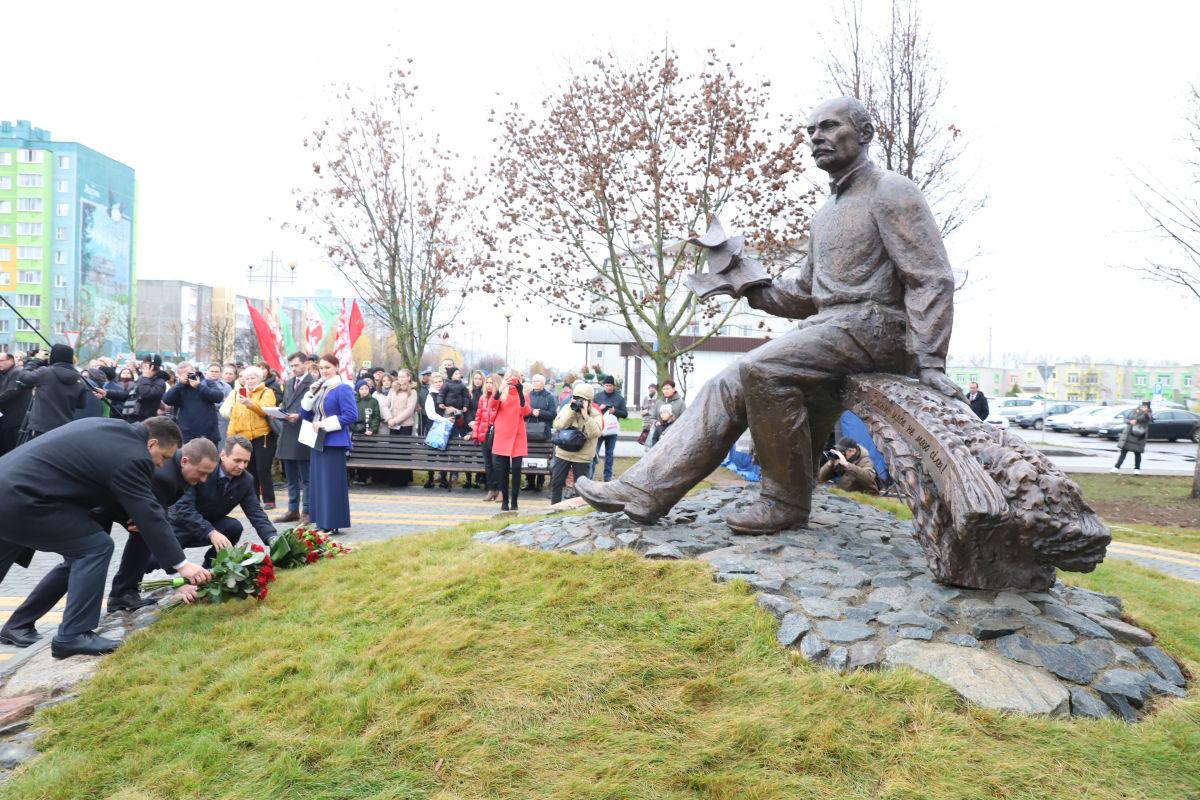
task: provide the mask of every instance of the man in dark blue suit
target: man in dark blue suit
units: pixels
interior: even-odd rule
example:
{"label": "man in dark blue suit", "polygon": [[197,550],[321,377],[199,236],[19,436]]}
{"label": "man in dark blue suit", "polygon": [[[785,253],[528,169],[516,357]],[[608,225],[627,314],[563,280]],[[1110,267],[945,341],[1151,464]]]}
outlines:
{"label": "man in dark blue suit", "polygon": [[204,563],[210,565],[216,550],[235,545],[241,537],[243,523],[227,515],[235,508],[240,507],[262,541],[269,546],[278,533],[263,509],[255,490],[253,478],[247,471],[252,451],[251,442],[242,436],[232,436],[225,439],[219,455],[218,466],[205,481],[191,488],[168,510],[167,515],[179,544],[185,548],[210,545]]}
{"label": "man in dark blue suit", "polygon": [[[264,543],[269,545],[276,535],[275,529],[262,508],[254,488],[252,476],[246,471],[251,457],[251,443],[242,436],[227,437],[216,459],[215,470],[206,464],[191,471],[162,469],[159,476],[165,494],[174,485],[175,499],[166,512],[176,543],[183,549],[210,546],[204,558],[204,568],[210,567],[217,550],[235,545],[242,536],[242,523],[227,514],[239,505]],[[130,537],[118,572],[114,579],[108,603],[110,611],[135,609],[147,603],[137,595],[137,584],[145,574],[160,568],[161,564],[137,537]],[[189,603],[195,594],[186,586],[180,591]],[[200,472],[205,476],[196,481],[191,479]],[[196,439],[184,447],[195,447]]]}

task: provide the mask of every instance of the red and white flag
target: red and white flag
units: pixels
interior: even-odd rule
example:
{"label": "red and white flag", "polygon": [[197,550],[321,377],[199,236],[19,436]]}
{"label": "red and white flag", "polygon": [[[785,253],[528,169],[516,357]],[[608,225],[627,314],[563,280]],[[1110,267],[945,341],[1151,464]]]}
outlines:
{"label": "red and white flag", "polygon": [[353,377],[351,327],[351,317],[343,297],[340,311],[335,325],[334,338],[334,355],[338,358],[340,365],[339,370],[341,377],[350,381]]}
{"label": "red and white flag", "polygon": [[307,354],[320,354],[320,347],[325,335],[323,324],[320,317],[313,308],[310,302],[306,300],[304,309],[305,317],[304,340]]}
{"label": "red and white flag", "polygon": [[283,374],[284,368],[284,362],[282,337],[276,322],[260,313],[247,298],[248,309],[263,359],[277,374]]}

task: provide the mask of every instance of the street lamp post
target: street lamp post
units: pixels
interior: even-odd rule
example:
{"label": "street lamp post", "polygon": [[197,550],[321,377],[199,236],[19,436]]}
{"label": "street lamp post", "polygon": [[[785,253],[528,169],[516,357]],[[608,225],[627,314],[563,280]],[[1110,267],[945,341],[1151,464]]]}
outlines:
{"label": "street lamp post", "polygon": [[505,365],[506,369],[510,367],[509,360],[509,335],[511,320],[514,311],[506,309],[504,313],[506,321],[505,352]]}
{"label": "street lamp post", "polygon": [[294,259],[287,262],[288,272],[283,274],[279,269],[283,263],[277,259],[272,251],[268,259],[264,261],[262,266],[257,273],[255,264],[248,265],[248,282],[253,283],[263,282],[267,284],[267,293],[266,308],[270,308],[273,302],[273,295],[276,282],[290,285],[296,281],[295,271],[299,263]]}

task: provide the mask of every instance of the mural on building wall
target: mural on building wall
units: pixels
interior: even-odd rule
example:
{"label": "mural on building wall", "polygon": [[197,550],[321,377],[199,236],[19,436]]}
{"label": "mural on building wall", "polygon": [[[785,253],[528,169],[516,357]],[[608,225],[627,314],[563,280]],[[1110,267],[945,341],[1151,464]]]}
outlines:
{"label": "mural on building wall", "polygon": [[116,192],[100,189],[88,183],[81,185],[80,204],[79,305],[97,319],[115,319],[119,314],[119,309],[127,305],[132,281],[132,259],[133,225],[130,211]]}

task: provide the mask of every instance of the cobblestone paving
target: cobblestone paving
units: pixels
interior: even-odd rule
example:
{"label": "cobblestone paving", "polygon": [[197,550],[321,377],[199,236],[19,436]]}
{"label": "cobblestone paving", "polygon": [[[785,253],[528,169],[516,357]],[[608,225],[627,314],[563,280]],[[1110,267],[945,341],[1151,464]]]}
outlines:
{"label": "cobblestone paving", "polygon": [[1138,544],[1115,541],[1108,547],[1107,554],[1108,558],[1129,560],[1172,577],[1193,582],[1200,582],[1200,554],[1196,554],[1159,548]]}
{"label": "cobblestone paving", "polygon": [[[350,544],[371,542],[453,526],[459,523],[486,519],[498,513],[500,503],[483,503],[484,492],[455,488],[449,491],[438,488],[427,490],[420,486],[401,488],[354,487],[350,493],[352,527],[344,531],[338,540]],[[62,560],[56,554],[38,552],[27,570],[14,566],[0,587],[0,621],[5,620],[46,572]],[[549,504],[548,488],[540,492],[523,493],[520,498],[520,510],[533,512],[544,510]],[[109,568],[109,578],[116,572],[128,534],[120,526],[113,529],[115,549]],[[0,670],[10,667],[17,656],[28,656],[28,651],[0,645]],[[61,604],[45,618],[38,627],[48,641],[55,627],[61,620]],[[286,510],[286,489],[276,485],[277,499],[284,501],[283,507],[267,513],[273,518]],[[239,510],[233,516],[242,521],[246,531],[242,540],[259,541]],[[187,550],[188,557],[197,562],[202,559],[205,548]],[[277,525],[280,530],[290,527],[289,523]]]}

